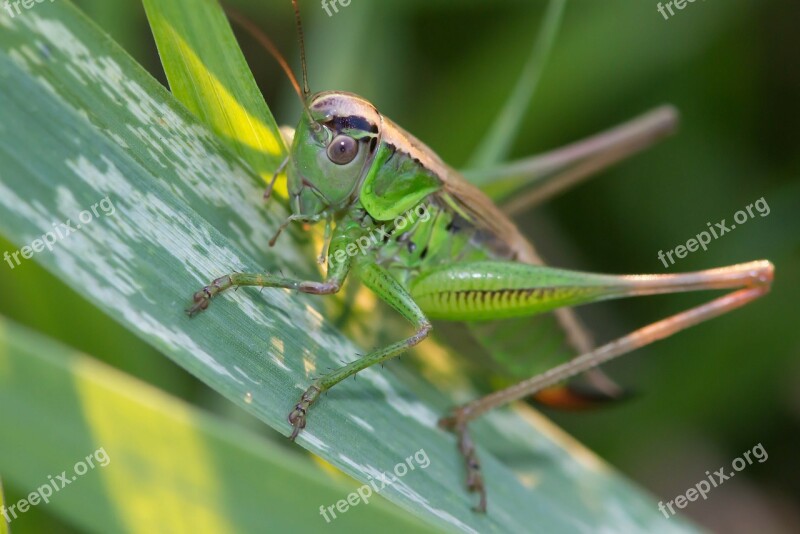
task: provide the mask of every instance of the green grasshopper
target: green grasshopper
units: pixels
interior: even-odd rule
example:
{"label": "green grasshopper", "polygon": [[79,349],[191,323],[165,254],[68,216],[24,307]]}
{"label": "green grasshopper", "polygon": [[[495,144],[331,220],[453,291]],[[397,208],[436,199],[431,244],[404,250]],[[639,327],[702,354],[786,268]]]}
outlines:
{"label": "green grasshopper", "polygon": [[[357,272],[363,284],[414,326],[414,335],[369,353],[314,380],[288,415],[292,441],[306,425],[310,410],[324,392],[366,368],[396,358],[431,335],[432,319],[469,322],[527,317],[554,311],[578,355],[542,373],[456,408],[440,421],[440,426],[454,432],[466,465],[468,491],[479,493],[478,511],[486,511],[486,494],[476,450],[468,431],[468,423],[486,412],[516,400],[534,397],[545,403],[558,404],[574,394],[564,382],[607,361],[746,304],[768,293],[773,277],[774,265],[765,260],[690,273],[645,275],[604,275],[546,267],[531,245],[514,224],[484,193],[443,162],[433,151],[382,114],[368,100],[350,93],[332,91],[310,94],[297,0],[292,0],[300,39],[303,79],[302,91],[288,66],[264,35],[256,35],[280,61],[301,98],[304,113],[295,131],[289,155],[273,177],[267,196],[278,174],[285,170],[292,214],[272,241],[292,222],[314,223],[325,221],[329,262],[325,281],[299,280],[273,274],[234,273],[218,278],[195,293],[188,313],[192,316],[206,309],[213,298],[228,289],[243,286],[286,288],[317,295],[337,294],[350,272]],[[569,307],[616,298],[713,289],[734,290],[721,297],[656,322],[595,348]],[[606,135],[607,144],[589,142],[590,150],[576,153],[595,155],[593,170],[645,145],[658,126],[638,123],[633,128],[634,135]],[[567,179],[574,181],[575,173],[566,173]],[[238,21],[254,32],[246,20]]]}

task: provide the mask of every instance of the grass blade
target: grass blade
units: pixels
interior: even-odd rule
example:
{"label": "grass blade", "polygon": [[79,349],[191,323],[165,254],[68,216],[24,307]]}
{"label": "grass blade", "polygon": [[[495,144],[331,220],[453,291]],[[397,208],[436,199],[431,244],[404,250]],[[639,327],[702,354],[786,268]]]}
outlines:
{"label": "grass blade", "polygon": [[[0,520],[0,534],[8,534],[8,523],[4,515]],[[5,511],[5,502],[2,481],[0,478],[0,510]]]}
{"label": "grass blade", "polygon": [[532,100],[556,38],[567,0],[550,0],[547,10],[529,59],[512,93],[490,129],[486,137],[475,151],[466,168],[477,169],[488,167],[504,160],[510,151],[513,142],[522,123],[523,118]]}
{"label": "grass blade", "polygon": [[253,77],[222,9],[216,1],[203,0],[166,2],[155,0],[143,1],[173,95],[178,99],[266,180],[270,179],[275,170],[287,154],[276,123]]}

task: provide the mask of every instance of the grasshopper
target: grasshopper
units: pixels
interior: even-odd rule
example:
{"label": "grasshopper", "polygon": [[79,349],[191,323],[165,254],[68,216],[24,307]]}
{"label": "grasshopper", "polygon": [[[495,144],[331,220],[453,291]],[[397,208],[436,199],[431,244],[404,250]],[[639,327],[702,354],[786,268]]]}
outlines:
{"label": "grasshopper", "polygon": [[[303,89],[272,43],[241,16],[233,17],[260,40],[281,63],[301,99],[304,113],[294,133],[289,154],[270,182],[267,197],[279,173],[285,171],[292,213],[271,242],[292,222],[326,223],[328,270],[324,281],[299,280],[268,273],[233,273],[216,279],[194,294],[189,316],[207,309],[212,299],[226,290],[243,286],[286,288],[317,295],[337,294],[351,271],[358,274],[362,283],[415,327],[413,335],[371,352],[312,381],[288,416],[293,441],[307,424],[310,409],[326,390],[367,368],[399,356],[431,335],[432,320],[471,322],[528,317],[552,311],[574,349],[571,359],[544,372],[456,408],[440,420],[440,427],[454,432],[466,466],[468,491],[479,493],[478,511],[486,512],[487,499],[478,456],[467,427],[478,416],[516,400],[534,397],[547,405],[582,400],[566,381],[617,357],[742,306],[768,293],[773,277],[774,265],[764,260],[689,273],[640,275],[605,275],[547,267],[514,223],[483,192],[442,161],[431,149],[383,115],[366,98],[340,91],[309,92],[299,8],[293,0],[301,53]],[[711,289],[731,291],[708,302],[662,319],[595,348],[586,331],[569,308],[610,299]],[[581,159],[583,168],[568,171],[542,189],[554,189],[648,145],[675,121],[670,110],[662,110],[629,125],[536,161],[563,164]],[[613,389],[596,374],[594,382]]]}

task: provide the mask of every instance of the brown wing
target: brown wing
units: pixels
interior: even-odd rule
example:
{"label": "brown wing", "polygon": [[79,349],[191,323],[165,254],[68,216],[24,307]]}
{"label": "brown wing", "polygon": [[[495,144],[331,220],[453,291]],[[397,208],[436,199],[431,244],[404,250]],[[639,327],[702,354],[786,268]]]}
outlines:
{"label": "brown wing", "polygon": [[487,230],[508,247],[517,261],[533,264],[544,264],[543,260],[539,257],[530,241],[525,238],[514,223],[495,205],[493,201],[478,188],[464,179],[460,174],[450,168],[448,173],[442,176],[444,191],[454,199],[477,227]]}
{"label": "brown wing", "polygon": [[445,194],[449,195],[457,204],[460,209],[475,226],[490,233],[510,249],[514,258],[521,262],[535,264],[544,264],[531,244],[520,232],[514,223],[479,189],[467,181],[456,171],[444,163],[429,147],[385,117],[382,117],[382,140],[402,149],[426,168],[434,173],[442,182]]}

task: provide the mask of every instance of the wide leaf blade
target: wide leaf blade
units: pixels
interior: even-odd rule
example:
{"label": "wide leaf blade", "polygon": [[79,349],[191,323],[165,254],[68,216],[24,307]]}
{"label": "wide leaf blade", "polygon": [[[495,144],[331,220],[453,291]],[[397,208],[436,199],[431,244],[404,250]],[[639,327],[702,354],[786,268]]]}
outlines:
{"label": "wide leaf blade", "polygon": [[[315,469],[297,455],[233,425],[206,414],[146,384],[0,317],[0,401],[6,415],[0,430],[0,468],[5,477],[28,494],[47,485],[49,478],[66,471],[70,480],[75,464],[94,454],[95,465],[66,486],[56,477],[58,491],[40,490],[49,500],[36,505],[49,507],[84,530],[143,532],[175,531],[257,532],[267,523],[273,531],[310,531],[320,527],[321,517],[295,511],[314,504],[332,504],[356,489],[355,484]],[[369,524],[376,528],[387,521],[413,529],[425,528],[378,497],[355,514],[344,514],[325,527],[344,533]],[[22,531],[27,524],[25,513],[12,520]],[[54,429],[58,429],[58,447],[52,447]],[[43,384],[47,386],[47,395],[42,395]],[[6,524],[0,520],[0,534]],[[302,486],[303,492],[290,490]]]}

